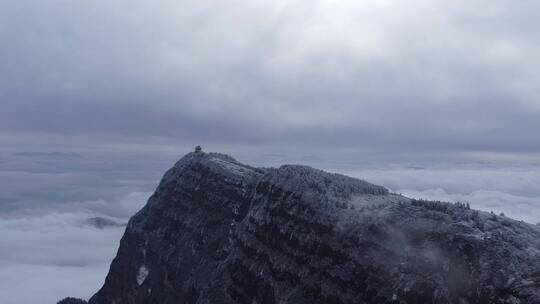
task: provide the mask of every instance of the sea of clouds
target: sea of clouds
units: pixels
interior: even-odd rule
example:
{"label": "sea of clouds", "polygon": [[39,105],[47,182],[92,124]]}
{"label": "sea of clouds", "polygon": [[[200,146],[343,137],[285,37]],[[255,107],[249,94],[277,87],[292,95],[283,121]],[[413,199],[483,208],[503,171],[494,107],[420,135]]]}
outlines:
{"label": "sea of clouds", "polygon": [[[116,155],[32,154],[11,154],[0,156],[0,272],[0,304],[39,304],[54,303],[67,295],[88,299],[102,285],[124,230],[123,226],[96,227],[86,222],[92,217],[102,217],[120,224],[126,224],[129,217],[142,207],[159,181],[160,177],[180,156],[173,154],[155,154],[151,159],[147,155],[127,154]],[[346,160],[335,162],[339,158],[301,154],[293,156],[285,153],[259,154],[250,151],[239,151],[239,160],[252,164],[274,166],[285,163],[303,163],[361,178],[387,187],[393,191],[412,197],[449,201],[469,202],[473,208],[499,213],[531,223],[540,222],[540,171],[536,164],[493,164],[469,163],[396,164],[391,165],[369,161]]]}
{"label": "sea of clouds", "polygon": [[[101,287],[110,263],[116,252],[125,224],[130,216],[144,204],[150,193],[134,193],[125,195],[117,200],[107,201],[100,200],[67,204],[66,208],[39,208],[18,210],[0,214],[0,282],[0,303],[9,304],[54,303],[66,296],[75,296],[87,299]],[[99,216],[113,221],[121,225],[100,228],[90,224],[87,220]]]}
{"label": "sea of clouds", "polygon": [[[67,295],[88,299],[103,283],[111,261],[115,254],[129,217],[142,207],[150,195],[165,167],[149,159],[142,162],[143,157],[123,154],[117,157],[112,154],[106,157],[57,152],[53,153],[6,153],[0,156],[0,282],[0,304],[36,304],[55,303]],[[97,227],[88,221],[96,216],[119,224],[115,226]]]}
{"label": "sea of clouds", "polygon": [[503,213],[507,216],[531,223],[540,223],[540,170],[536,167],[512,167],[490,168],[475,167],[477,168],[420,168],[398,168],[382,170],[363,170],[356,172],[351,172],[350,175],[362,178],[377,184],[383,185],[395,192],[414,198],[455,202],[469,202],[472,208],[487,211],[492,211],[498,214]]}

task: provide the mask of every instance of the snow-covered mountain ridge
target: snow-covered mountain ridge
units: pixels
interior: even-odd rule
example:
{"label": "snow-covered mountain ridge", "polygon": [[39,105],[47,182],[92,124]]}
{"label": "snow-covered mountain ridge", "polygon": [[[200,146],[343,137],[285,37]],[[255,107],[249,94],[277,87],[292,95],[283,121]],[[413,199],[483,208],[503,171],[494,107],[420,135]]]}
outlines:
{"label": "snow-covered mountain ridge", "polygon": [[131,218],[104,285],[90,300],[90,304],[155,303],[294,303],[540,303],[540,227],[471,209],[465,204],[414,200],[389,192],[384,188],[364,181],[303,166],[287,165],[277,168],[256,168],[242,164],[227,155],[198,151],[186,155],[166,172],[160,184],[144,208]]}

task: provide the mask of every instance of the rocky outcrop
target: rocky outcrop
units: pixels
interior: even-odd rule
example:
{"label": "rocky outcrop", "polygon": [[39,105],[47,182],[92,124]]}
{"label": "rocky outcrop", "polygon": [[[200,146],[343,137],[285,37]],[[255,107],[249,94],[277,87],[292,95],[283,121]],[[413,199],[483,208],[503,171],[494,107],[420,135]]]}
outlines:
{"label": "rocky outcrop", "polygon": [[57,304],[87,304],[87,302],[81,299],[70,297],[68,297],[58,302]]}
{"label": "rocky outcrop", "polygon": [[468,205],[414,200],[388,192],[385,188],[341,175],[328,173],[308,167],[287,165],[276,169],[261,169],[243,165],[226,155],[197,151],[184,157],[167,172],[144,208],[131,218],[103,287],[90,299],[89,304],[156,303],[244,303],[248,304],[371,303],[540,303],[540,227],[469,209]]}

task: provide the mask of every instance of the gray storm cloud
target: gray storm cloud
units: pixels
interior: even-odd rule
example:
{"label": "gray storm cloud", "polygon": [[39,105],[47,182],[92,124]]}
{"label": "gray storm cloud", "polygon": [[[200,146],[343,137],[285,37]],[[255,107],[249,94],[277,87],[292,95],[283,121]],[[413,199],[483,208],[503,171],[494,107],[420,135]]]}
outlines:
{"label": "gray storm cloud", "polygon": [[540,147],[533,130],[540,130],[539,57],[538,3],[533,1],[514,3],[502,1],[344,1],[227,1],[106,1],[25,0],[1,4],[0,64],[3,74],[0,78],[0,128],[6,133],[40,132],[63,135],[115,134],[134,137],[155,136],[225,143],[258,144],[285,144],[361,146],[369,142],[372,146],[413,149],[536,152]]}

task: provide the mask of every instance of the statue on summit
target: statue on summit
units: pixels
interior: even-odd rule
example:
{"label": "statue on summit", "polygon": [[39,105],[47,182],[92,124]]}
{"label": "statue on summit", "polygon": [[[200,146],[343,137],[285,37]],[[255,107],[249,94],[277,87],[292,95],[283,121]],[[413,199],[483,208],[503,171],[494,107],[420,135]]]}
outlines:
{"label": "statue on summit", "polygon": [[198,144],[195,148],[195,153],[201,153],[202,151],[202,147],[199,145]]}

